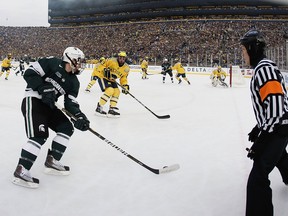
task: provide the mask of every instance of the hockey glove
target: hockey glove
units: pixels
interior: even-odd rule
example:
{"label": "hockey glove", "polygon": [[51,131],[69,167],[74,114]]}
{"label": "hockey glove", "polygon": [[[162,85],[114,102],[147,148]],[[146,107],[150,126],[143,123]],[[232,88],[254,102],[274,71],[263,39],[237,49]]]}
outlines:
{"label": "hockey glove", "polygon": [[261,131],[260,135],[259,136],[253,144],[250,149],[248,148],[245,149],[248,151],[247,157],[253,160],[261,155],[266,147],[266,145],[269,141],[269,139],[270,135],[272,134],[265,131]]}
{"label": "hockey glove", "polygon": [[248,141],[255,142],[258,137],[258,136],[260,132],[260,130],[257,125],[251,130],[251,131],[248,135]]}
{"label": "hockey glove", "polygon": [[53,85],[49,84],[45,84],[41,86],[38,89],[39,94],[42,96],[42,102],[48,106],[52,109],[56,108],[55,107],[55,102],[56,98],[55,89]]}
{"label": "hockey glove", "polygon": [[111,75],[110,69],[108,68],[104,68],[104,77],[108,79],[110,79]]}
{"label": "hockey glove", "polygon": [[85,115],[85,114],[82,113],[82,112],[78,112],[80,113],[75,114],[76,120],[74,119],[72,119],[73,124],[74,122],[74,127],[78,129],[79,130],[84,131],[88,130],[90,126],[90,122]]}
{"label": "hockey glove", "polygon": [[95,80],[95,82],[98,78],[98,76],[91,76],[91,81]]}
{"label": "hockey glove", "polygon": [[128,94],[129,90],[130,89],[128,84],[124,84],[126,85],[123,85],[122,93],[124,94]]}
{"label": "hockey glove", "polygon": [[111,70],[108,68],[104,68],[104,77],[110,80],[113,79],[117,79],[117,76],[111,73]]}

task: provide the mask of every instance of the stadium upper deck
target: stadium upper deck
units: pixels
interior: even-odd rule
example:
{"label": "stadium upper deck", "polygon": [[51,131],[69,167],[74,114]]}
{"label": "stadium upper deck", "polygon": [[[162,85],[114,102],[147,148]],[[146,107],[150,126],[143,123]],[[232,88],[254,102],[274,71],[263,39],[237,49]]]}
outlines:
{"label": "stadium upper deck", "polygon": [[247,0],[172,0],[165,1],[155,0],[99,0],[95,1],[91,0],[80,1],[74,0],[49,0],[49,22],[51,26],[64,25],[93,24],[97,24],[105,22],[137,21],[142,20],[148,20],[162,18],[176,19],[183,18],[197,18],[213,16],[232,16],[242,16],[254,18],[260,16],[267,18],[288,19],[288,4],[287,0],[259,0],[255,1]]}

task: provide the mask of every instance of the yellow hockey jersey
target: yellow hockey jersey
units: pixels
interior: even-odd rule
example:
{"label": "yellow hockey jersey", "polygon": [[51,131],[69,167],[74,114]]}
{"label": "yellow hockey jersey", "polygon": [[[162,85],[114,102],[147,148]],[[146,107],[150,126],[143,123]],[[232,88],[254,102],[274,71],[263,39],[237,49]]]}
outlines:
{"label": "yellow hockey jersey", "polygon": [[141,64],[141,68],[147,69],[148,67],[148,62],[144,59]]}
{"label": "yellow hockey jersey", "polygon": [[5,58],[2,62],[1,66],[4,68],[12,67],[11,66],[11,59]]}
{"label": "yellow hockey jersey", "polygon": [[180,62],[177,62],[172,68],[172,70],[176,70],[178,72],[176,73],[183,74],[185,73],[185,69],[184,68]]}
{"label": "yellow hockey jersey", "polygon": [[101,74],[105,67],[103,63],[102,65],[100,62],[96,64],[91,75],[93,77],[97,76],[98,78],[100,73]]}
{"label": "yellow hockey jersey", "polygon": [[[118,78],[115,79],[120,79],[120,83],[121,85],[125,85],[129,83],[128,82],[127,77],[130,71],[130,68],[128,64],[126,63],[125,63],[120,67],[118,63],[117,58],[111,58],[107,60],[106,61],[103,66],[104,66],[103,70],[100,72],[99,73],[98,77],[106,79],[106,78],[104,75],[104,69],[106,68],[110,69],[110,74]],[[112,80],[110,81],[115,81],[113,80]]]}
{"label": "yellow hockey jersey", "polygon": [[216,69],[212,71],[212,76],[217,77],[222,77],[220,76],[226,77],[227,75],[225,71],[221,69],[220,71],[217,69]]}

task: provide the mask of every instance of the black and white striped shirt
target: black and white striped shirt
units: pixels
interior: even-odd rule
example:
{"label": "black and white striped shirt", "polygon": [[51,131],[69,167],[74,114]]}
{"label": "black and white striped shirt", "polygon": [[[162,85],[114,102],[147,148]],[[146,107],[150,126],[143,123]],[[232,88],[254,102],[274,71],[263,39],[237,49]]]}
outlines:
{"label": "black and white striped shirt", "polygon": [[259,128],[268,132],[272,132],[274,130],[274,126],[279,123],[280,120],[284,113],[288,112],[288,102],[287,95],[284,78],[276,65],[273,61],[266,59],[262,59],[255,68],[250,84],[251,98],[254,111],[257,122]]}

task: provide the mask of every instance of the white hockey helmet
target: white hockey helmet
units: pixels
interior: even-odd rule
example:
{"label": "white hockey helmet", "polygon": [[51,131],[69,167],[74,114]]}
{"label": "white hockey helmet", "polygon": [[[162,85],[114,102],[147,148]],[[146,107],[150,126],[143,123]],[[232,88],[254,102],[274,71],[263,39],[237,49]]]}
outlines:
{"label": "white hockey helmet", "polygon": [[63,53],[63,61],[69,63],[72,69],[72,73],[76,74],[80,74],[85,68],[84,59],[85,61],[85,56],[84,54],[79,48],[75,47],[69,47],[65,49]]}

